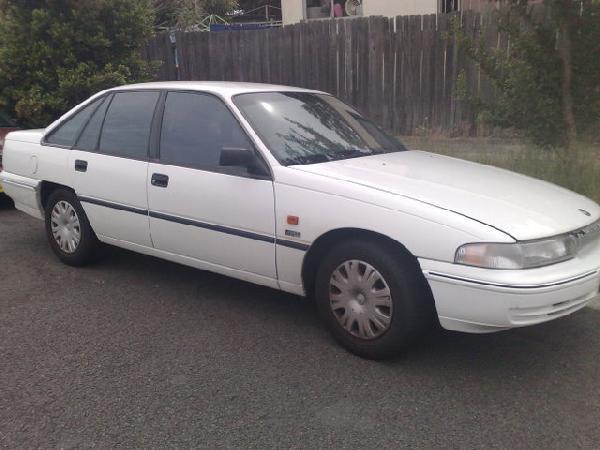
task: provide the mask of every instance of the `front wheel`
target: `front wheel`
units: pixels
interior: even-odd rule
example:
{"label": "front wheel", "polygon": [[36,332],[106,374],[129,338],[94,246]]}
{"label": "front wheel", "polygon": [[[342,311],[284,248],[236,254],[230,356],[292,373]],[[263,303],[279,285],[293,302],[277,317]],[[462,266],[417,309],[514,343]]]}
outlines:
{"label": "front wheel", "polygon": [[99,243],[90,225],[86,215],[77,198],[73,192],[61,189],[52,193],[47,202],[45,216],[46,234],[52,249],[62,262],[72,266],[82,266],[94,260],[97,254]]}
{"label": "front wheel", "polygon": [[336,246],[325,256],[318,271],[316,282],[316,299],[320,315],[336,339],[346,348],[357,355],[371,359],[382,359],[395,356],[433,323],[434,309],[430,291],[415,261],[406,252],[398,251],[376,241],[361,240],[344,242]]}

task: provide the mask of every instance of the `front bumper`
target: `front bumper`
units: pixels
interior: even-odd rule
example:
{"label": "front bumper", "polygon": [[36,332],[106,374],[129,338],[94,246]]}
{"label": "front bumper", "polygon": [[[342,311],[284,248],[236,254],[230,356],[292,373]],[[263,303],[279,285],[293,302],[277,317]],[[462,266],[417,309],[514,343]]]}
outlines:
{"label": "front bumper", "polygon": [[446,329],[474,333],[485,333],[542,323],[570,314],[584,307],[600,293],[600,242],[581,252],[577,257],[569,261],[541,268],[522,270],[490,270],[424,259],[419,259],[423,272],[431,287],[441,326]]}

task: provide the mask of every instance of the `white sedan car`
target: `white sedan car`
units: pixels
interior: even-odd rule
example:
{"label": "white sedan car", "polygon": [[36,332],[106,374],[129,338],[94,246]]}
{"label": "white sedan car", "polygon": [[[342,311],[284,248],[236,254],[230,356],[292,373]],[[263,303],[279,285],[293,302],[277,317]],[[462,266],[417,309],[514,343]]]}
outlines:
{"label": "white sedan car", "polygon": [[314,295],[323,320],[340,343],[357,354],[371,358],[391,357],[437,321],[445,329],[476,333],[490,332],[545,322],[577,311],[598,294],[600,281],[600,207],[591,200],[551,184],[502,170],[420,151],[410,151],[354,109],[327,93],[281,86],[207,82],[168,82],[125,86],[98,93],[44,130],[16,131],[7,136],[1,182],[19,209],[44,220],[50,246],[66,264],[81,265],[93,260],[99,241],[300,295]]}

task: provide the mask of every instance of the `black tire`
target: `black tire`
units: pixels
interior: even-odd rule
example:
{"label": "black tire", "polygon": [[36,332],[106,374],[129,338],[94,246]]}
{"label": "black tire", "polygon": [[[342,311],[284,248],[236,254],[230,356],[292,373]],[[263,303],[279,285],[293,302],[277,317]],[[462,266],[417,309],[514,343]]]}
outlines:
{"label": "black tire", "polygon": [[[319,314],[337,341],[352,353],[365,358],[379,360],[396,356],[425,332],[429,330],[435,322],[435,307],[430,289],[420,270],[418,263],[408,252],[397,249],[376,240],[348,240],[336,245],[322,260],[316,276],[315,295]],[[345,261],[358,260],[367,263],[381,274],[391,293],[391,302],[389,326],[381,335],[370,339],[362,338],[354,335],[340,324],[330,305],[330,279],[333,274]]]}
{"label": "black tire", "polygon": [[[92,262],[97,258],[99,247],[99,242],[89,223],[88,219],[79,201],[73,192],[65,189],[58,189],[51,194],[47,201],[45,212],[45,222],[47,238],[53,251],[64,264],[77,267],[83,266]],[[73,208],[79,221],[80,240],[75,250],[71,252],[64,251],[53,236],[52,225],[52,211],[59,202],[65,202]]]}

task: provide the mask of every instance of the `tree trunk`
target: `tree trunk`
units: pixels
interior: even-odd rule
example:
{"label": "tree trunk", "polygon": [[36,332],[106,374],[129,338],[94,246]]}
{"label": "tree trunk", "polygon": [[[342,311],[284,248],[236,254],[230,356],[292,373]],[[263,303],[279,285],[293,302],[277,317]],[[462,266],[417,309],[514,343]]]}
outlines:
{"label": "tree trunk", "polygon": [[563,119],[566,127],[567,137],[567,143],[568,149],[572,152],[576,151],[577,135],[577,131],[574,113],[574,105],[572,93],[572,81],[573,75],[571,45],[568,22],[568,16],[564,16],[559,19],[558,51],[562,65],[562,75],[561,86]]}

